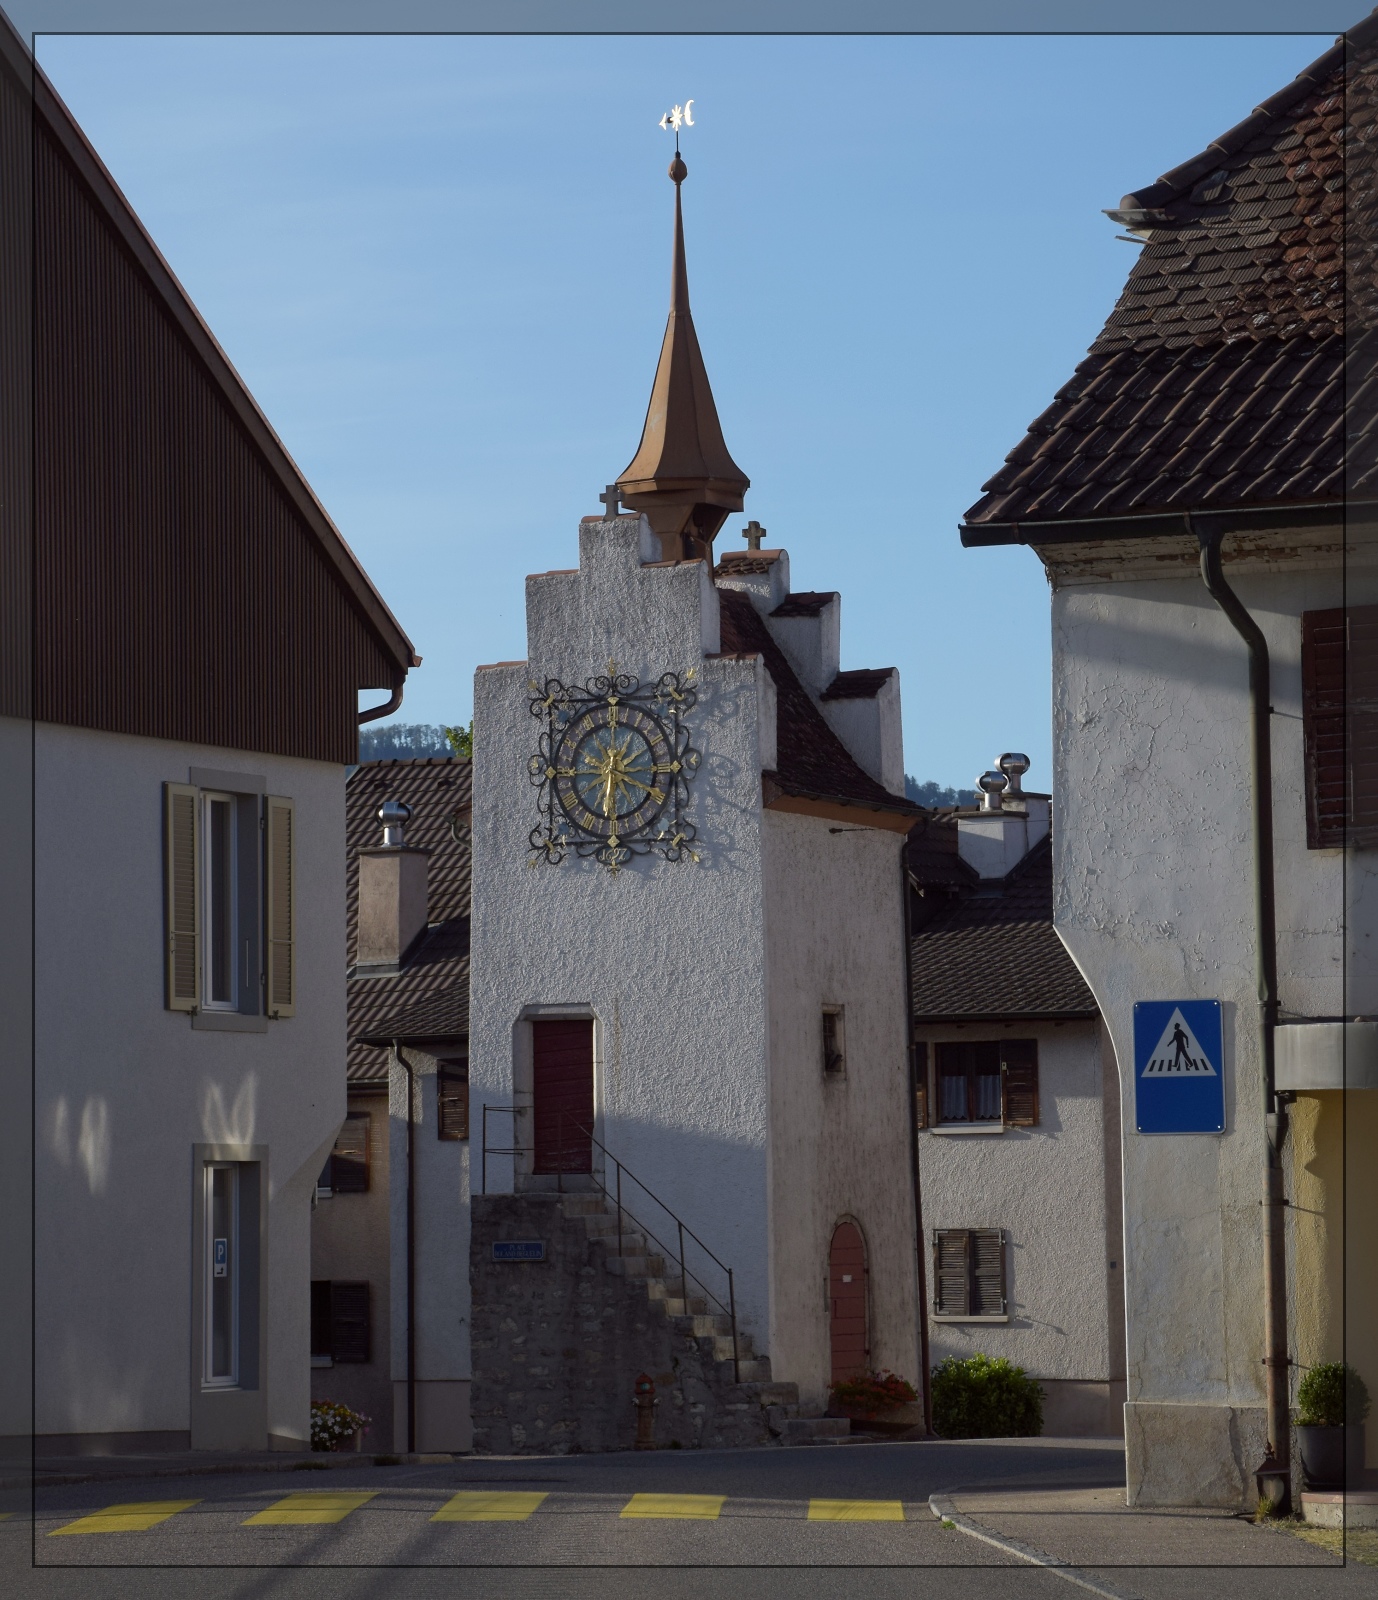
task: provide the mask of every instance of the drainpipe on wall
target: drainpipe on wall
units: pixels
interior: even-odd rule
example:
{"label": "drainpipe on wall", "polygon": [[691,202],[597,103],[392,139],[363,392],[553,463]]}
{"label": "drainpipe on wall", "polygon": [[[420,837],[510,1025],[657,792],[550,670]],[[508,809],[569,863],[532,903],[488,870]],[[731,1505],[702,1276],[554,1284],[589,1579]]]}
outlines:
{"label": "drainpipe on wall", "polygon": [[920,1385],[926,1433],[932,1433],[927,1302],[926,1244],[924,1234],[918,1149],[917,1086],[916,1075],[919,1070],[914,1033],[910,885],[907,858],[908,835],[900,849],[900,876],[904,946],[905,997],[905,1025],[910,1077],[909,1103],[911,1166],[915,1217],[920,1349]]}
{"label": "drainpipe on wall", "polygon": [[416,1442],[415,1235],[414,1131],[415,1123],[414,1079],[412,1065],[401,1055],[399,1041],[393,1040],[394,1059],[406,1071],[408,1095],[407,1114],[407,1179],[406,1212],[407,1307],[406,1314],[407,1406],[407,1450],[410,1455],[416,1451]]}
{"label": "drainpipe on wall", "polygon": [[1224,528],[1198,528],[1187,512],[1187,528],[1200,543],[1202,575],[1205,585],[1248,649],[1251,714],[1251,805],[1254,857],[1256,970],[1260,1020],[1266,1142],[1263,1198],[1265,1357],[1268,1444],[1266,1458],[1256,1472],[1259,1496],[1271,1502],[1275,1515],[1291,1514],[1291,1486],[1288,1341],[1282,1152],[1287,1126],[1286,1106],[1275,1089],[1275,1031],[1278,1013],[1271,761],[1271,698],[1269,654],[1263,632],[1225,579],[1221,554]]}

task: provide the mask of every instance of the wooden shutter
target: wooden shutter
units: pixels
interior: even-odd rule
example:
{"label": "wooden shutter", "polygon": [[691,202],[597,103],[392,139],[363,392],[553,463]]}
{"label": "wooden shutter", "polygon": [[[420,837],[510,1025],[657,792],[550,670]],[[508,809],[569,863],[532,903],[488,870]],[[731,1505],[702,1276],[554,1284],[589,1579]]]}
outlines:
{"label": "wooden shutter", "polygon": [[919,1043],[913,1046],[913,1079],[916,1114],[916,1127],[921,1130],[929,1127],[928,1096],[928,1048],[926,1043]]}
{"label": "wooden shutter", "polygon": [[199,1009],[201,988],[199,805],[199,789],[188,785],[168,783],[164,784],[165,902],[166,938],[165,965],[165,1004],[168,1009],[193,1013]]}
{"label": "wooden shutter", "polygon": [[371,1116],[367,1113],[351,1112],[347,1116],[333,1148],[330,1169],[330,1187],[335,1194],[368,1192],[369,1186],[369,1147]]}
{"label": "wooden shutter", "polygon": [[370,1359],[370,1307],[369,1284],[365,1282],[331,1282],[330,1287],[331,1354],[335,1363],[367,1363]]}
{"label": "wooden shutter", "polygon": [[1361,845],[1378,842],[1378,606],[1349,608],[1347,647],[1347,733],[1350,791],[1349,843]]}
{"label": "wooden shutter", "polygon": [[437,1074],[437,1136],[440,1140],[459,1141],[469,1138],[468,1070],[466,1061],[441,1062]]}
{"label": "wooden shutter", "polygon": [[1001,1044],[1001,1063],[1003,1087],[1003,1120],[1006,1125],[1030,1127],[1038,1124],[1039,1116],[1037,1044],[1035,1040],[1010,1040]]}
{"label": "wooden shutter", "polygon": [[972,1270],[971,1294],[970,1298],[971,1316],[998,1316],[1005,1314],[1004,1252],[1002,1231],[998,1229],[971,1229],[970,1255]]}
{"label": "wooden shutter", "polygon": [[1302,615],[1302,684],[1308,848],[1329,848],[1378,842],[1378,607],[1366,606],[1307,612]]}
{"label": "wooden shutter", "polygon": [[269,1017],[292,1017],[295,1009],[295,827],[293,801],[282,797],[268,796],[265,803],[266,925],[265,1008]]}
{"label": "wooden shutter", "polygon": [[963,1229],[935,1229],[934,1256],[935,1314],[947,1316],[964,1316],[970,1314],[970,1231]]}
{"label": "wooden shutter", "polygon": [[327,1280],[313,1280],[310,1285],[310,1353],[312,1357],[328,1357],[332,1356],[331,1333],[331,1283]]}

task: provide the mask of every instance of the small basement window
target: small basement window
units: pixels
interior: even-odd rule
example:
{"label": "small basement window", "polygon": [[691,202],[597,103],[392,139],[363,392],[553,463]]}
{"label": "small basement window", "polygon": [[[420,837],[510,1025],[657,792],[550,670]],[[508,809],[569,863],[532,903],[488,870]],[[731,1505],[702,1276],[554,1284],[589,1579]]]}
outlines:
{"label": "small basement window", "polygon": [[469,1138],[469,1083],[467,1058],[453,1059],[438,1062],[437,1081],[437,1138],[443,1141],[461,1141]]}
{"label": "small basement window", "polygon": [[846,1063],[845,1048],[844,1009],[840,1006],[825,1006],[822,1011],[822,1055],[824,1072],[828,1074],[840,1074],[844,1072]]}

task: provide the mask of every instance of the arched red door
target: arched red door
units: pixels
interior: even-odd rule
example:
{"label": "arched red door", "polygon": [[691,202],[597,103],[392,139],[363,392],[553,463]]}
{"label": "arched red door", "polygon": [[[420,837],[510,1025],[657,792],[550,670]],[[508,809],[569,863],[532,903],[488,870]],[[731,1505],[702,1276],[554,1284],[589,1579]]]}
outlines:
{"label": "arched red door", "polygon": [[864,1241],[859,1229],[852,1222],[842,1222],[835,1230],[831,1240],[829,1267],[830,1309],[831,1382],[835,1384],[865,1373],[869,1367],[869,1333],[867,1319],[867,1272]]}

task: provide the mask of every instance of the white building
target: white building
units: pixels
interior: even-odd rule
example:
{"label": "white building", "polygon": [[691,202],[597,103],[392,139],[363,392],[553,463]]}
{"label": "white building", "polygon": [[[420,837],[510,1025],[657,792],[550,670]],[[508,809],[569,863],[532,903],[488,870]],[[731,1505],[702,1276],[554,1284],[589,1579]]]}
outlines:
{"label": "white building", "polygon": [[[410,646],[65,108],[38,73],[32,159],[35,191],[33,678],[7,681],[0,767],[33,775],[34,1416],[40,1454],[208,1448],[305,1449],[309,1438],[309,1214],[316,1178],[344,1115],[344,766],[356,756],[358,689],[400,687],[414,656]],[[25,1318],[5,1318],[7,1369],[27,1375]],[[27,1394],[7,1388],[0,1434],[28,1432]],[[15,96],[32,64],[6,32],[5,92]]]}
{"label": "white building", "polygon": [[[1126,1418],[1130,1503],[1253,1506],[1261,1489],[1276,1503],[1289,1491],[1287,1404],[1307,1366],[1344,1357],[1378,1388],[1373,1252],[1375,1116],[1373,909],[1372,690],[1378,578],[1368,468],[1372,416],[1343,404],[1372,325],[1360,301],[1347,331],[1342,261],[1347,151],[1361,151],[1345,109],[1373,103],[1373,19],[1352,32],[1352,82],[1342,41],[1219,140],[1110,212],[1144,244],[1121,298],[1090,353],[966,517],[967,544],[1026,543],[1037,550],[1053,586],[1057,929],[1093,991],[1114,1046],[1122,1097],[1128,1400]],[[1211,1070],[1223,1088],[1223,1131],[1161,1133],[1146,1112],[1145,1055],[1134,1043],[1137,1002],[1219,1001],[1224,1040]],[[1268,1217],[1277,1219],[1279,1248],[1267,1253]],[[1253,686],[1245,633],[1257,629]],[[1265,906],[1275,881],[1275,937]]]}
{"label": "white building", "polygon": [[[687,1244],[688,1268],[724,1310],[732,1298],[750,1373],[796,1382],[806,1408],[821,1409],[834,1374],[884,1366],[919,1381],[920,1341],[904,984],[901,843],[917,812],[904,798],[897,674],[841,672],[839,596],[791,590],[787,553],[756,548],[713,561],[712,540],[747,485],[725,450],[689,314],[677,195],[684,168],[676,157],[677,215],[672,309],[640,451],[619,484],[631,513],[582,520],[576,569],[528,578],[526,659],[479,669],[475,691],[471,1046],[472,1124],[488,1189],[533,1196],[590,1171],[609,1191],[633,1173],[716,1257]],[[633,1370],[606,1403],[626,1412]],[[673,1223],[663,1223],[661,1255],[676,1256]]]}

